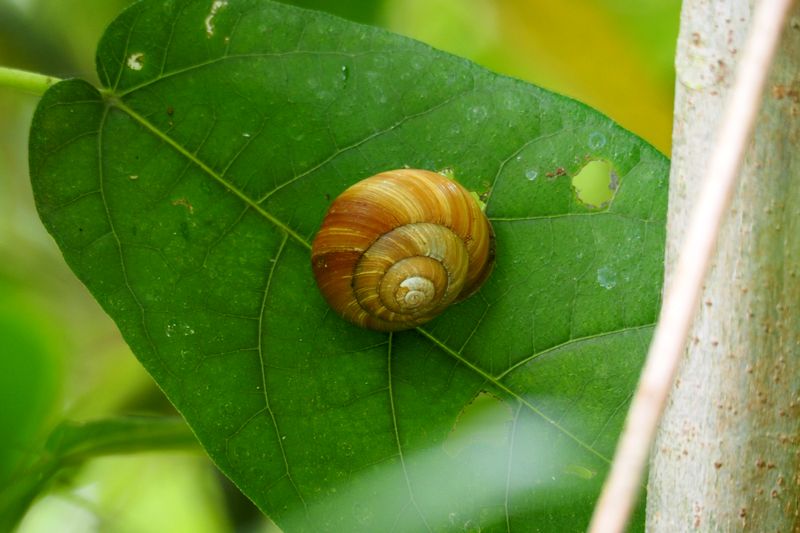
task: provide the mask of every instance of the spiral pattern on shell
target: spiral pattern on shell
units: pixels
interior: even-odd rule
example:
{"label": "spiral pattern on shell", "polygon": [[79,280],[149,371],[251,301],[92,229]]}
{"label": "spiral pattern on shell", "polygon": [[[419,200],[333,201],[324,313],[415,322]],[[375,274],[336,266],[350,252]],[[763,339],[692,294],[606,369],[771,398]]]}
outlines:
{"label": "spiral pattern on shell", "polygon": [[474,293],[491,273],[494,256],[494,235],[490,224],[473,194],[454,181],[434,172],[412,169],[401,169],[381,173],[361,181],[344,191],[330,206],[312,246],[312,267],[320,290],[333,309],[346,319],[360,326],[383,331],[393,331],[412,328],[427,322],[439,314],[450,304]]}

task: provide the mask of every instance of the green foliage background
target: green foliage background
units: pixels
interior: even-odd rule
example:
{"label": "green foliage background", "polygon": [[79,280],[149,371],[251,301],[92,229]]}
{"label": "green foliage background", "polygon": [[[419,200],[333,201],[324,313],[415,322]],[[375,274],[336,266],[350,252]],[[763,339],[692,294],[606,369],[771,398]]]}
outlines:
{"label": "green foliage background", "polygon": [[[0,486],[6,483],[14,464],[39,449],[48,430],[62,418],[84,420],[124,412],[171,413],[171,408],[120,339],[116,329],[67,268],[34,212],[27,171],[27,130],[37,98],[0,87],[0,258],[0,353],[1,375],[17,377],[9,383],[0,383],[3,410],[0,425]],[[488,67],[576,97],[604,112],[666,152],[671,119],[672,63],[679,2],[612,0],[554,2],[522,0],[385,0],[384,2],[335,2],[338,14],[362,22],[383,26],[474,60]],[[210,531],[270,527],[215,471],[201,454],[190,452],[99,459],[65,474],[27,518],[22,531],[38,531],[67,520],[90,527],[99,523],[116,530],[142,531],[175,530]],[[104,26],[129,2],[102,0],[46,0],[18,2],[0,1],[0,64],[56,75],[94,79],[94,49]],[[331,9],[332,2],[308,0],[295,2],[305,7]]]}

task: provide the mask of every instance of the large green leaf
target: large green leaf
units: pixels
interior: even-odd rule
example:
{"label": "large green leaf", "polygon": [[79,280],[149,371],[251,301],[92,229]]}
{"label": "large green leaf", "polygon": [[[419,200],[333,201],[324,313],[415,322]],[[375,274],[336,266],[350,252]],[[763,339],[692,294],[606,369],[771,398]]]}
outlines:
{"label": "large green leaf", "polygon": [[[654,149],[583,105],[386,32],[263,0],[156,0],[137,3],[110,25],[97,51],[100,90],[79,79],[56,84],[42,99],[31,130],[31,174],[40,215],[72,268],[116,322],[135,353],[188,422],[214,461],[236,484],[287,531],[582,530],[607,467],[659,305],[668,162]],[[419,330],[389,335],[357,329],[331,313],[313,285],[308,246],[332,197],[354,182],[379,171],[405,166],[433,169],[451,168],[466,187],[484,194],[497,236],[497,267],[482,291]],[[610,162],[616,196],[602,209],[582,204],[570,179],[594,158]]]}

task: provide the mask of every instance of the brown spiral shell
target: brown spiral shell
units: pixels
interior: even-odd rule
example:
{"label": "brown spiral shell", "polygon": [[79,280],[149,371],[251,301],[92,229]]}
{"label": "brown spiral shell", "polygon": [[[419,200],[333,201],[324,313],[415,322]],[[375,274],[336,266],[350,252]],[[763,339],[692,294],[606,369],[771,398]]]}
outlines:
{"label": "brown spiral shell", "polygon": [[361,181],[344,191],[330,206],[312,246],[312,267],[320,291],[334,310],[346,319],[359,326],[382,331],[393,331],[413,328],[430,320],[442,312],[449,304],[467,297],[476,291],[491,272],[494,258],[494,235],[490,224],[474,196],[458,183],[442,175],[425,170],[401,169],[381,173]]}

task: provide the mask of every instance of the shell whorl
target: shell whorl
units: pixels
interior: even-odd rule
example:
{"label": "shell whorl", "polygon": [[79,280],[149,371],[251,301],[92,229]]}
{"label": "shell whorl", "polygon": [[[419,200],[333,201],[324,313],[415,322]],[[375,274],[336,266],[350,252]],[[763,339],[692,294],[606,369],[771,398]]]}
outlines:
{"label": "shell whorl", "polygon": [[385,331],[408,329],[426,322],[440,313],[450,304],[474,293],[491,271],[494,253],[494,239],[491,227],[477,202],[467,190],[447,177],[425,170],[403,169],[381,173],[361,181],[342,193],[331,205],[312,246],[312,267],[322,294],[333,308],[346,319],[360,326]]}

